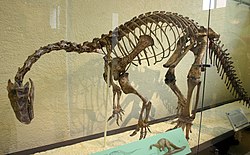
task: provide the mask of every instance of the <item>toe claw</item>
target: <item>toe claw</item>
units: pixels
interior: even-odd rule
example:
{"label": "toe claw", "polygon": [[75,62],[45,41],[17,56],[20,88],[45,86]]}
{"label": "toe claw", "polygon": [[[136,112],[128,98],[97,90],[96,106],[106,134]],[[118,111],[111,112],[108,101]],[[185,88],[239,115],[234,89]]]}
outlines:
{"label": "toe claw", "polygon": [[133,131],[133,133],[129,135],[132,136],[133,136],[137,134],[137,131]]}
{"label": "toe claw", "polygon": [[107,121],[110,121],[113,117],[114,116],[110,116]]}
{"label": "toe claw", "polygon": [[148,121],[143,120],[145,121],[139,121],[136,128],[130,136],[132,136],[136,135],[138,131],[140,131],[140,135],[139,140],[144,139],[146,138],[148,130],[150,133],[151,131],[149,128],[148,122],[147,124],[146,122]]}
{"label": "toe claw", "polygon": [[116,122],[118,126],[120,126],[119,123],[119,118],[118,116]]}
{"label": "toe claw", "polygon": [[151,131],[149,127],[149,125],[147,128],[150,133],[151,133]]}

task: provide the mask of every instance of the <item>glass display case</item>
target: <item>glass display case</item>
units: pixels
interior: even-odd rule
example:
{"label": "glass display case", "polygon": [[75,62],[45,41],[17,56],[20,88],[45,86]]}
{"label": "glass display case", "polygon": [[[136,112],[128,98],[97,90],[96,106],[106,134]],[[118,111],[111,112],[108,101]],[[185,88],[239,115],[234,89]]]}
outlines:
{"label": "glass display case", "polygon": [[[250,1],[220,0],[190,0],[184,2],[180,0],[119,1],[113,0],[104,1],[38,0],[6,0],[1,2],[0,28],[2,33],[0,38],[1,46],[1,101],[0,140],[0,154],[31,154],[40,152],[45,154],[51,151],[61,153],[69,152],[77,154],[89,154],[139,140],[140,138],[153,136],[176,127],[171,122],[177,119],[178,127],[185,128],[184,133],[189,132],[191,127],[192,133],[187,137],[192,153],[200,152],[216,144],[229,136],[236,135],[241,131],[234,132],[226,113],[241,108],[246,117],[250,118],[249,99],[246,92],[250,93],[250,83],[248,79],[250,75],[250,16]],[[29,103],[24,105],[29,107],[34,97],[34,117],[32,121],[23,118],[24,125],[17,120],[9,99],[11,95],[9,79],[13,82],[18,81],[19,77],[23,78],[22,88],[28,80],[31,92],[34,85],[34,96],[26,96]],[[136,51],[138,43],[144,45],[141,36],[151,37],[153,41],[139,52],[133,59],[128,55]],[[116,76],[115,64],[126,59],[116,61],[115,57],[132,59]],[[180,126],[181,119],[180,115],[187,112],[189,121]],[[146,109],[141,121],[137,122],[142,108]],[[141,132],[140,128],[134,132],[140,123],[145,123]],[[26,107],[28,115],[32,118],[32,110]],[[129,81],[131,85],[123,84],[127,82],[126,73],[129,73]],[[110,47],[105,44],[108,37],[111,41]],[[114,109],[113,103],[117,104],[119,99],[120,105]],[[121,90],[115,90],[120,84]],[[109,58],[109,47],[112,53]],[[196,87],[191,94],[192,86]],[[18,67],[22,67],[17,73]],[[244,102],[238,102],[243,98]],[[148,131],[148,123],[151,132]],[[96,48],[97,44],[102,47]],[[120,97],[119,92],[123,91]]]}

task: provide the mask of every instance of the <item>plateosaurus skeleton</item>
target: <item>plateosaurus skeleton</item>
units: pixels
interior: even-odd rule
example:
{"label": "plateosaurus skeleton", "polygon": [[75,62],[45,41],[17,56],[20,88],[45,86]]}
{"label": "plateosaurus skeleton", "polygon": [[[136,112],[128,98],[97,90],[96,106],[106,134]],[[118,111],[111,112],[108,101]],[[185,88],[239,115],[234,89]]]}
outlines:
{"label": "plateosaurus skeleton", "polygon": [[[34,116],[33,112],[34,94],[34,84],[30,78],[31,89],[28,82],[23,86],[23,79],[25,75],[31,68],[34,63],[44,54],[59,50],[65,50],[66,52],[89,53],[98,53],[104,55],[104,72],[103,77],[107,83],[108,65],[110,68],[110,85],[113,91],[113,113],[108,120],[116,117],[117,125],[122,118],[123,111],[119,102],[122,91],[126,94],[136,94],[142,101],[142,107],[138,121],[137,127],[131,135],[132,136],[136,134],[140,131],[140,139],[145,137],[149,128],[148,119],[152,103],[143,96],[130,84],[127,71],[131,64],[138,66],[145,60],[149,66],[152,62],[155,64],[161,62],[167,58],[169,59],[162,65],[168,69],[165,78],[165,82],[172,90],[178,98],[178,106],[177,110],[178,118],[175,128],[179,127],[186,128],[186,138],[189,138],[189,133],[191,130],[192,122],[195,118],[195,115],[199,99],[199,93],[201,82],[201,71],[205,69],[202,63],[207,47],[209,50],[209,57],[216,67],[222,79],[225,79],[225,83],[228,89],[230,89],[235,97],[241,99],[248,107],[250,100],[239,79],[236,74],[228,53],[223,48],[219,40],[220,36],[210,28],[205,28],[187,17],[174,13],[162,11],[155,11],[140,15],[114,29],[107,34],[103,34],[100,38],[94,38],[92,42],[86,42],[79,44],[63,40],[40,48],[33,54],[29,56],[22,67],[18,69],[14,83],[9,80],[7,88],[10,101],[13,109],[18,120],[23,123],[29,124]],[[190,69],[187,77],[188,89],[187,97],[184,96],[176,84],[175,72],[175,68],[182,59],[189,51],[193,52],[195,59]],[[195,88],[197,89],[196,99],[195,99],[193,112],[191,114],[190,104],[192,93]],[[119,85],[114,82],[118,81]]]}

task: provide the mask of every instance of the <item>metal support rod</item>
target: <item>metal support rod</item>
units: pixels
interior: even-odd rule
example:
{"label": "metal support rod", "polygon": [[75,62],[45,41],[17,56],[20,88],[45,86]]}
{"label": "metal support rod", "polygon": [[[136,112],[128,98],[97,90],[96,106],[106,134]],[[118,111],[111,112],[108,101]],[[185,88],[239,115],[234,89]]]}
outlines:
{"label": "metal support rod", "polygon": [[[110,78],[110,67],[111,66],[107,65],[108,69],[107,70],[107,81],[106,94],[105,113],[105,121],[104,136],[104,147],[106,147],[107,137],[107,133],[108,123],[107,119],[108,121],[108,114],[107,112],[109,100],[109,94]],[[110,62],[110,58],[108,58],[108,65]]]}

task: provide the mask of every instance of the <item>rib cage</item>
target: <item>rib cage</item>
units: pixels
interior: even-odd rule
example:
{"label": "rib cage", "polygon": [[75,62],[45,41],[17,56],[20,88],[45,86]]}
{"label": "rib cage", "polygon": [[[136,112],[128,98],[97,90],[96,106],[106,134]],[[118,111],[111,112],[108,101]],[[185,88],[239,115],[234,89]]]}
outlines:
{"label": "rib cage", "polygon": [[[123,57],[129,54],[130,51],[132,51],[139,39],[139,36],[145,34],[149,35],[153,38],[155,42],[153,47],[148,47],[131,62],[135,65],[141,65],[141,61],[147,61],[147,64],[150,65],[150,59],[154,58],[154,64],[162,61],[163,59],[168,57],[176,48],[177,42],[181,36],[186,36],[195,38],[199,30],[200,26],[193,20],[183,16],[176,13],[167,12],[163,11],[155,11],[146,13],[133,18],[133,19],[118,27],[112,32],[112,54],[116,57]],[[247,93],[244,89],[240,80],[237,76],[232,61],[230,60],[229,53],[225,52],[228,50],[223,50],[224,45],[220,45],[220,41],[215,42],[211,40],[209,48],[209,55],[211,62],[217,67],[217,71],[226,84],[227,89],[232,93],[235,98],[242,99],[250,108],[250,100]]]}
{"label": "rib cage", "polygon": [[150,59],[154,58],[154,64],[161,61],[165,58],[169,56],[171,52],[175,50],[178,39],[184,35],[191,37],[195,37],[198,32],[199,27],[197,23],[187,17],[184,17],[175,13],[160,11],[156,11],[154,12],[149,12],[145,14],[142,14],[137,17],[134,17],[133,19],[118,27],[112,32],[112,53],[114,57],[123,57],[129,54],[133,50],[139,39],[139,35],[144,35],[146,34],[151,36],[155,40],[154,46],[146,48],[146,49],[132,61],[134,65],[140,65],[142,61],[147,61],[147,64],[150,65]]}
{"label": "rib cage", "polygon": [[248,107],[250,107],[250,98],[249,98],[247,93],[243,87],[242,84],[241,80],[237,77],[236,72],[233,65],[233,61],[231,61],[231,58],[227,52],[226,53],[227,49],[223,50],[223,48],[224,44],[220,45],[221,41],[216,41],[218,42],[211,41],[209,47],[209,57],[211,61],[211,63],[217,67],[217,71],[226,85],[227,89],[232,93],[234,97],[243,100],[243,102],[247,104]]}

